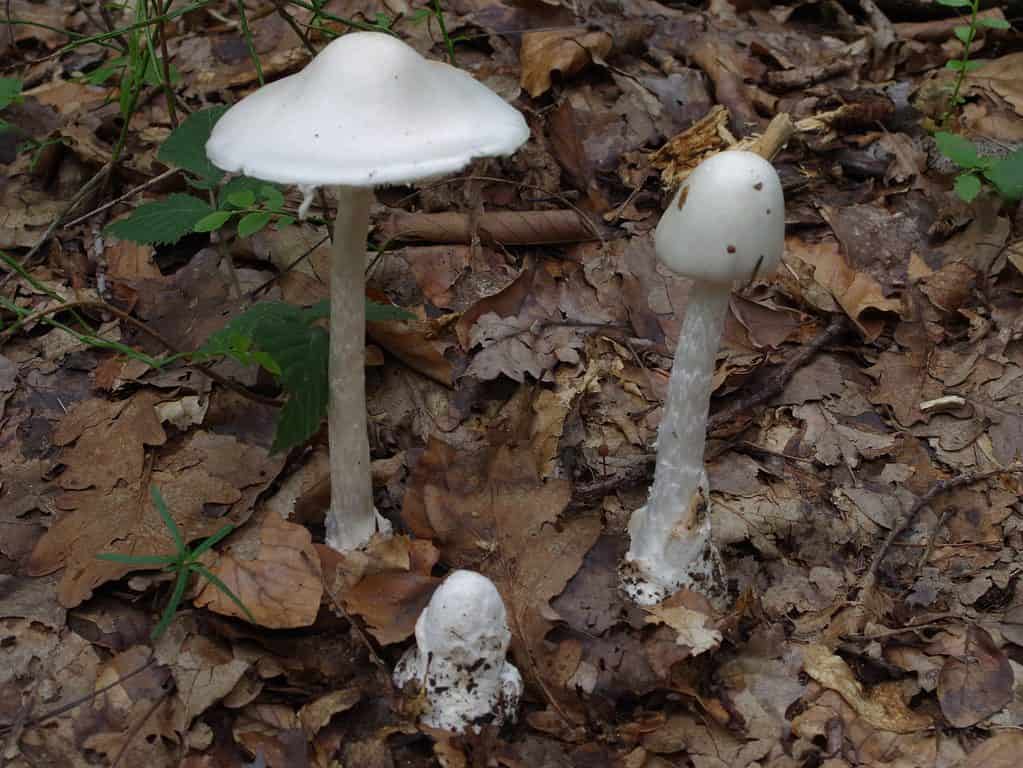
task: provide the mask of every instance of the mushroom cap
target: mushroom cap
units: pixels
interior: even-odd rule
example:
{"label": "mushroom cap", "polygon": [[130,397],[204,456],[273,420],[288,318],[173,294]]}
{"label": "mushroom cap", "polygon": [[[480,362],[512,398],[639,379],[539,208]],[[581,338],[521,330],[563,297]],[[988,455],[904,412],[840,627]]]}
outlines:
{"label": "mushroom cap", "polygon": [[729,284],[738,279],[750,279],[755,271],[761,275],[772,273],[781,257],[784,244],[784,198],[781,182],[773,166],[758,154],[742,151],[724,151],[704,161],[688,176],[660,220],[655,232],[655,251],[662,263],[674,272],[697,280]]}
{"label": "mushroom cap", "polygon": [[216,124],[206,146],[208,158],[221,169],[284,184],[368,187],[405,183],[457,171],[475,158],[511,154],[530,136],[522,114],[467,73],[443,63],[427,60],[399,39],[379,32],[348,33],[327,45],[302,71],[264,86],[230,108]]}
{"label": "mushroom cap", "polygon": [[458,570],[450,574],[433,594],[426,608],[418,619],[415,632],[420,654],[467,654],[474,657],[495,656],[503,658],[510,640],[505,606],[498,590],[488,578],[472,571]]}

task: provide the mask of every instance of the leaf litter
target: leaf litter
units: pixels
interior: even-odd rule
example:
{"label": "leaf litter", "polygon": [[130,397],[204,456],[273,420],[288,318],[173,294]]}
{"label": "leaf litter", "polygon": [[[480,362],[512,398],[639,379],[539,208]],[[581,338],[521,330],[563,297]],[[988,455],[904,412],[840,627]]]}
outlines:
{"label": "leaf litter", "polygon": [[[329,266],[316,224],[229,238],[224,247],[178,230],[174,220],[153,220],[150,247],[102,236],[103,225],[160,200],[205,206],[163,162],[206,176],[202,157],[163,144],[175,123],[156,91],[138,105],[116,176],[99,192],[86,184],[111,158],[118,129],[116,79],[86,85],[68,73],[93,71],[113,57],[100,46],[66,49],[59,28],[105,32],[85,6],[13,2],[10,15],[25,20],[0,42],[25,95],[2,114],[35,149],[22,153],[0,132],[0,245],[29,271],[0,275],[4,331],[16,306],[34,321],[0,339],[0,631],[8,661],[0,675],[0,731],[7,765],[298,766],[362,765],[855,766],[1016,765],[1023,723],[1020,474],[1009,472],[1023,456],[1022,256],[1019,206],[963,205],[923,123],[944,113],[955,19],[917,16],[911,3],[747,5],[713,0],[703,11],[640,0],[621,5],[479,2],[442,4],[446,29],[475,41],[456,45],[460,64],[527,111],[534,136],[519,155],[419,189],[381,191],[373,240],[384,248],[369,272],[370,291],[417,316],[370,324],[374,366],[367,370],[377,507],[406,533],[346,559],[320,545],[327,485],[323,436],[285,455],[271,453],[277,390],[256,368],[220,361],[215,381],[181,362],[159,368],[74,338],[46,322],[47,312],[75,300],[104,337],[152,355],[197,348],[255,299],[311,306],[325,297]],[[668,193],[702,157],[762,130],[775,112],[789,112],[798,132],[775,161],[786,189],[789,232],[779,273],[735,293],[717,368],[708,455],[715,537],[725,553],[734,607],[719,616],[696,595],[684,592],[644,612],[616,591],[629,513],[643,503],[652,474],[653,443],[689,286],[657,266],[650,237]],[[450,739],[416,726],[417,701],[391,688],[387,672],[408,644],[416,618],[445,571],[464,566],[491,576],[508,604],[514,655],[530,690],[518,724],[472,737]],[[191,108],[234,101],[260,81],[295,71],[310,58],[300,34],[312,12],[298,3],[248,13],[259,72],[233,10],[204,4],[163,29],[179,97]],[[1023,142],[1017,32],[984,35],[962,87],[961,129],[993,153]],[[95,559],[97,553],[162,554],[174,546],[148,499],[155,483],[190,542],[237,524],[204,562],[252,609],[255,625],[210,584],[190,583],[183,611],[155,645],[148,636],[169,592],[165,575]],[[387,17],[399,35],[435,59],[445,55],[438,26],[384,3],[327,4],[329,14],[371,24]],[[47,229],[83,188],[88,193],[70,225]],[[95,308],[103,300],[139,322]]]}

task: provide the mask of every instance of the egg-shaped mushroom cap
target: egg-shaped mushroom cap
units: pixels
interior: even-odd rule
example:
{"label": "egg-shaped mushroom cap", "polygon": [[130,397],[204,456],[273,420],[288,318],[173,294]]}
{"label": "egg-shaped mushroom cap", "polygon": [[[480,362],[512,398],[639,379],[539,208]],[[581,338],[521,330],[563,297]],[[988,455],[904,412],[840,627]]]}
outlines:
{"label": "egg-shaped mushroom cap", "polygon": [[344,35],[327,45],[302,71],[262,87],[230,108],[216,124],[206,146],[207,156],[218,168],[277,183],[366,187],[404,183],[458,171],[475,158],[511,154],[530,136],[522,114],[468,74],[444,63],[427,60],[399,39],[383,33],[357,32]]}
{"label": "egg-shaped mushroom cap", "polygon": [[510,638],[504,603],[495,585],[486,576],[467,570],[458,570],[451,573],[432,595],[431,599],[417,621],[415,632],[420,654],[468,654],[473,656],[504,655]]}
{"label": "egg-shaped mushroom cap", "polygon": [[728,284],[737,280],[749,280],[755,272],[760,275],[770,274],[780,261],[784,245],[784,198],[781,182],[773,166],[758,154],[742,151],[724,151],[704,161],[687,178],[658,223],[655,233],[655,251],[661,262],[675,273],[699,280]]}

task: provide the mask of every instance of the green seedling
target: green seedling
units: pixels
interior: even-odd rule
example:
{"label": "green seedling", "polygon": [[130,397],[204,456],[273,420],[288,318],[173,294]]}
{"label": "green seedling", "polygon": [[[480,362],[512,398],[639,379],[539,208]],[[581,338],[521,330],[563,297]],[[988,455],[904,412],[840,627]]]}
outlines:
{"label": "green seedling", "polygon": [[[1023,197],[1023,147],[1001,158],[981,154],[975,144],[964,137],[944,131],[940,131],[934,135],[939,151],[961,169],[953,185],[956,193],[964,202],[972,202],[978,195],[987,181],[1005,201],[1013,202]],[[956,26],[953,32],[962,45],[961,57],[946,62],[946,68],[956,73],[941,123],[947,126],[956,111],[965,101],[961,91],[967,74],[981,66],[981,62],[971,60],[971,48],[980,29],[1004,30],[1010,27],[1009,22],[999,18],[979,17],[979,0],[936,0],[940,5],[969,11],[968,23]]]}
{"label": "green seedling", "polygon": [[116,553],[99,553],[96,558],[106,561],[134,566],[140,569],[159,569],[176,574],[173,591],[159,622],[151,634],[151,639],[155,641],[165,632],[173,619],[192,575],[196,574],[210,582],[240,608],[250,622],[256,623],[255,618],[240,599],[228,586],[201,563],[199,558],[233,531],[235,527],[229,523],[193,548],[188,547],[158,488],[154,485],[150,487],[151,500],[171,535],[177,550],[176,554],[144,556],[135,556]]}
{"label": "green seedling", "polygon": [[[0,78],[0,111],[11,105],[22,102],[21,92],[22,88],[22,81],[15,78]],[[0,132],[11,128],[10,124],[0,118]]]}

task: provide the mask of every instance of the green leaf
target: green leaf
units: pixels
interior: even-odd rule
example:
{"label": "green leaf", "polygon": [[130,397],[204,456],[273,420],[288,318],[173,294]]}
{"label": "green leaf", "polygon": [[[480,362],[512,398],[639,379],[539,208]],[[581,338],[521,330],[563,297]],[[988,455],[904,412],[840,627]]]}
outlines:
{"label": "green leaf", "polygon": [[968,169],[982,167],[983,163],[974,144],[970,141],[959,135],[946,132],[936,132],[934,138],[940,152],[951,161],[962,168]]}
{"label": "green leaf", "polygon": [[999,30],[1006,30],[1011,28],[1010,24],[1006,19],[991,17],[981,17],[976,20],[977,27]]}
{"label": "green leaf", "polygon": [[234,214],[230,211],[215,211],[197,222],[194,226],[193,231],[198,232],[209,232],[220,229]]}
{"label": "green leaf", "polygon": [[22,81],[16,78],[0,78],[0,110],[14,103],[20,103],[22,99],[21,95],[22,85]]}
{"label": "green leaf", "polygon": [[255,304],[241,314],[231,319],[225,327],[211,335],[207,341],[193,356],[201,358],[224,355],[231,355],[237,350],[248,351],[257,335],[257,329],[264,324],[269,325],[296,323],[304,323],[303,309],[283,302],[265,301]]}
{"label": "green leaf", "polygon": [[225,195],[229,204],[238,208],[247,208],[255,204],[256,194],[253,189],[247,188],[229,192]]}
{"label": "green leaf", "polygon": [[187,568],[181,568],[178,572],[173,593],[161,617],[160,621],[154,629],[151,635],[151,639],[155,641],[164,633],[173,619],[178,606],[182,600],[189,578],[191,571]]}
{"label": "green leaf", "polygon": [[182,536],[181,532],[169,511],[165,501],[159,489],[156,485],[150,485],[150,495],[153,503],[173,539],[179,554],[185,553],[187,548]]}
{"label": "green leaf", "polygon": [[282,209],[284,205],[284,195],[278,188],[268,184],[263,184],[259,190],[260,197],[267,207],[271,209],[278,210]]}
{"label": "green leaf", "polygon": [[1023,147],[996,161],[985,172],[986,178],[994,185],[1000,195],[1007,201],[1016,201],[1023,198]]}
{"label": "green leaf", "polygon": [[91,85],[100,85],[126,66],[128,61],[127,57],[123,56],[119,56],[105,62],[95,69],[87,73],[84,77],[84,83]]}
{"label": "green leaf", "polygon": [[[238,176],[231,179],[221,187],[218,198],[220,201],[225,201],[234,194],[248,190],[255,195],[261,186],[265,186],[266,182],[246,176]],[[224,208],[224,203],[221,202],[220,206]]]}
{"label": "green leaf", "polygon": [[279,216],[276,222],[276,226],[279,230],[287,227],[291,225],[295,222],[295,218],[291,216]]}
{"label": "green leaf", "polygon": [[172,132],[159,149],[157,156],[161,161],[181,168],[197,177],[202,187],[209,188],[218,183],[224,177],[224,172],[212,164],[206,155],[205,146],[214,126],[226,110],[227,106],[218,106],[195,112],[189,116]]}
{"label": "green leaf", "polygon": [[203,554],[232,532],[236,527],[232,524],[227,524],[215,533],[199,544],[195,549],[190,552],[189,557],[190,560],[196,560]]}
{"label": "green leaf", "polygon": [[974,32],[970,26],[963,26],[961,25],[954,28],[954,35],[965,45],[969,45],[972,40]]}
{"label": "green leaf", "polygon": [[944,65],[946,69],[959,72],[965,68],[964,64],[961,60],[957,59],[947,61]]}
{"label": "green leaf", "polygon": [[127,217],[109,225],[105,231],[121,239],[146,244],[168,244],[175,243],[185,235],[193,231],[197,223],[214,211],[209,204],[190,195],[179,193],[174,193],[164,200],[141,205]]}
{"label": "green leaf", "polygon": [[970,5],[970,0],[935,0],[937,4],[948,7],[958,8],[969,7]]}
{"label": "green leaf", "polygon": [[174,555],[154,556],[135,556],[116,553],[98,553],[95,558],[106,561],[136,566],[144,568],[149,567],[163,567],[175,562],[177,559]]}
{"label": "green leaf", "polygon": [[273,453],[287,450],[304,442],[318,430],[327,410],[329,337],[324,329],[303,323],[261,328],[259,343],[277,362],[282,370],[278,377],[289,398],[280,412],[274,441],[271,449]]}
{"label": "green leaf", "polygon": [[218,589],[221,591],[241,609],[250,622],[254,624],[258,623],[252,613],[224,582],[202,565],[197,563],[191,567],[198,572]]}
{"label": "green leaf", "polygon": [[415,319],[415,315],[400,307],[394,305],[378,303],[368,299],[366,301],[366,318],[367,322],[376,322],[394,320],[408,320]]}
{"label": "green leaf", "polygon": [[965,202],[972,202],[980,192],[982,185],[981,179],[974,174],[970,173],[958,175],[954,183],[954,189],[957,195]]}
{"label": "green leaf", "polygon": [[963,67],[967,73],[979,69],[985,65],[985,61],[972,60],[965,63]]}
{"label": "green leaf", "polygon": [[247,237],[259,231],[269,223],[272,217],[271,213],[261,212],[253,212],[242,217],[238,224],[238,235],[241,237]]}

